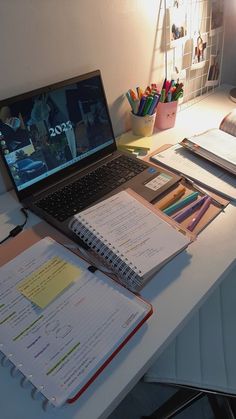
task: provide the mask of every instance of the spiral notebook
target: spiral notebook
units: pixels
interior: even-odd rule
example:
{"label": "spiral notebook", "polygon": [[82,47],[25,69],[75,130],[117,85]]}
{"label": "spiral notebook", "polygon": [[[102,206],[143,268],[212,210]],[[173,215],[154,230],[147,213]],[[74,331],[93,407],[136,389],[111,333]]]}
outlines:
{"label": "spiral notebook", "polygon": [[134,334],[152,314],[152,306],[103,274],[95,275],[85,268],[80,258],[50,237],[45,237],[34,244],[0,267],[0,348],[3,363],[9,363],[13,370],[23,376],[23,380],[32,383],[33,391],[40,392],[45,404],[50,403],[58,408],[66,402],[72,403],[82,394]]}
{"label": "spiral notebook", "polygon": [[119,282],[134,292],[138,292],[149,279],[167,262],[186,247],[194,239],[193,235],[174,221],[146,201],[132,190],[128,189],[118,193],[99,203],[81,212],[74,216],[69,225],[73,232],[79,236],[102,261],[104,264],[109,266],[116,275]]}

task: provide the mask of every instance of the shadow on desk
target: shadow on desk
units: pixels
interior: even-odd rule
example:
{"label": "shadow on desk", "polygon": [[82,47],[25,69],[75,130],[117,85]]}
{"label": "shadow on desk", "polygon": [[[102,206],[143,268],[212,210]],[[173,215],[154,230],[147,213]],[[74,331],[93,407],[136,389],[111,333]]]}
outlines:
{"label": "shadow on desk", "polygon": [[191,264],[192,256],[188,253],[188,249],[183,251],[177,255],[162,268],[150,281],[147,286],[142,289],[141,295],[149,301],[151,300],[163,292],[167,288],[172,285],[177,280],[178,280],[181,275],[181,273],[187,266]]}

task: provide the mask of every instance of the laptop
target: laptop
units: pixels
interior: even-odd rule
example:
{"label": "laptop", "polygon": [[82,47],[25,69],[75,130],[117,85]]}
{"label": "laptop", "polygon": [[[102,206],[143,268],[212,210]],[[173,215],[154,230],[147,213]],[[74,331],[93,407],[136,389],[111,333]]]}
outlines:
{"label": "laptop", "polygon": [[140,160],[133,156],[117,150],[100,71],[96,70],[92,72],[54,84],[20,95],[0,101],[0,145],[1,155],[18,197],[24,207],[29,208],[39,216],[74,240],[79,241],[68,228],[69,220],[74,214],[123,189],[130,187],[151,203],[166,190],[179,181],[179,177],[166,170]]}

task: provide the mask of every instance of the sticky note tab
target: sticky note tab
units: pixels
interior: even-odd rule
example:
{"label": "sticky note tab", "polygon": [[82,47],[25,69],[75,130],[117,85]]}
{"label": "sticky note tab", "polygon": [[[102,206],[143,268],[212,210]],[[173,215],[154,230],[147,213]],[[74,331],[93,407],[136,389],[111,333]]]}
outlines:
{"label": "sticky note tab", "polygon": [[24,296],[41,308],[45,308],[49,304],[63,291],[80,276],[81,270],[77,267],[65,261],[58,257],[54,257],[47,262],[42,265],[29,276],[20,283],[17,288]]}

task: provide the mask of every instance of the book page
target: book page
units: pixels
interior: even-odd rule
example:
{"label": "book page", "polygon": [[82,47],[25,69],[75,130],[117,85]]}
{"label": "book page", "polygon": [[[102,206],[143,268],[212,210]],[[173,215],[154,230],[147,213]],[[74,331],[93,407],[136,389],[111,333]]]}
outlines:
{"label": "book page", "polygon": [[223,119],[220,125],[220,130],[224,131],[231,135],[236,136],[236,109],[235,109],[232,111],[227,115]]}
{"label": "book page", "polygon": [[[6,355],[10,354],[10,360],[33,384],[48,399],[56,406],[62,405],[73,392],[80,390],[112,354],[121,343],[140,322],[150,310],[150,305],[141,300],[127,290],[106,277],[99,278],[83,268],[78,269],[80,259],[62,246],[46,237],[0,268],[0,315],[1,351]],[[77,270],[77,275],[73,277],[73,283],[49,305],[45,309],[41,309],[22,295],[17,289],[22,280],[31,275],[54,258],[55,256],[70,266],[73,265]]]}
{"label": "book page", "polygon": [[178,144],[176,144],[163,151],[162,151],[151,157],[151,160],[168,168],[176,171],[194,180],[198,183],[224,195],[232,199],[236,199],[236,177],[223,170],[219,167],[196,155]]}
{"label": "book page", "polygon": [[82,221],[83,224],[88,223],[88,228],[95,229],[95,235],[102,238],[107,247],[113,250],[118,255],[142,277],[156,267],[160,265],[185,247],[186,247],[190,240],[164,220],[125,191],[123,191],[82,212],[78,215],[78,219]]}

